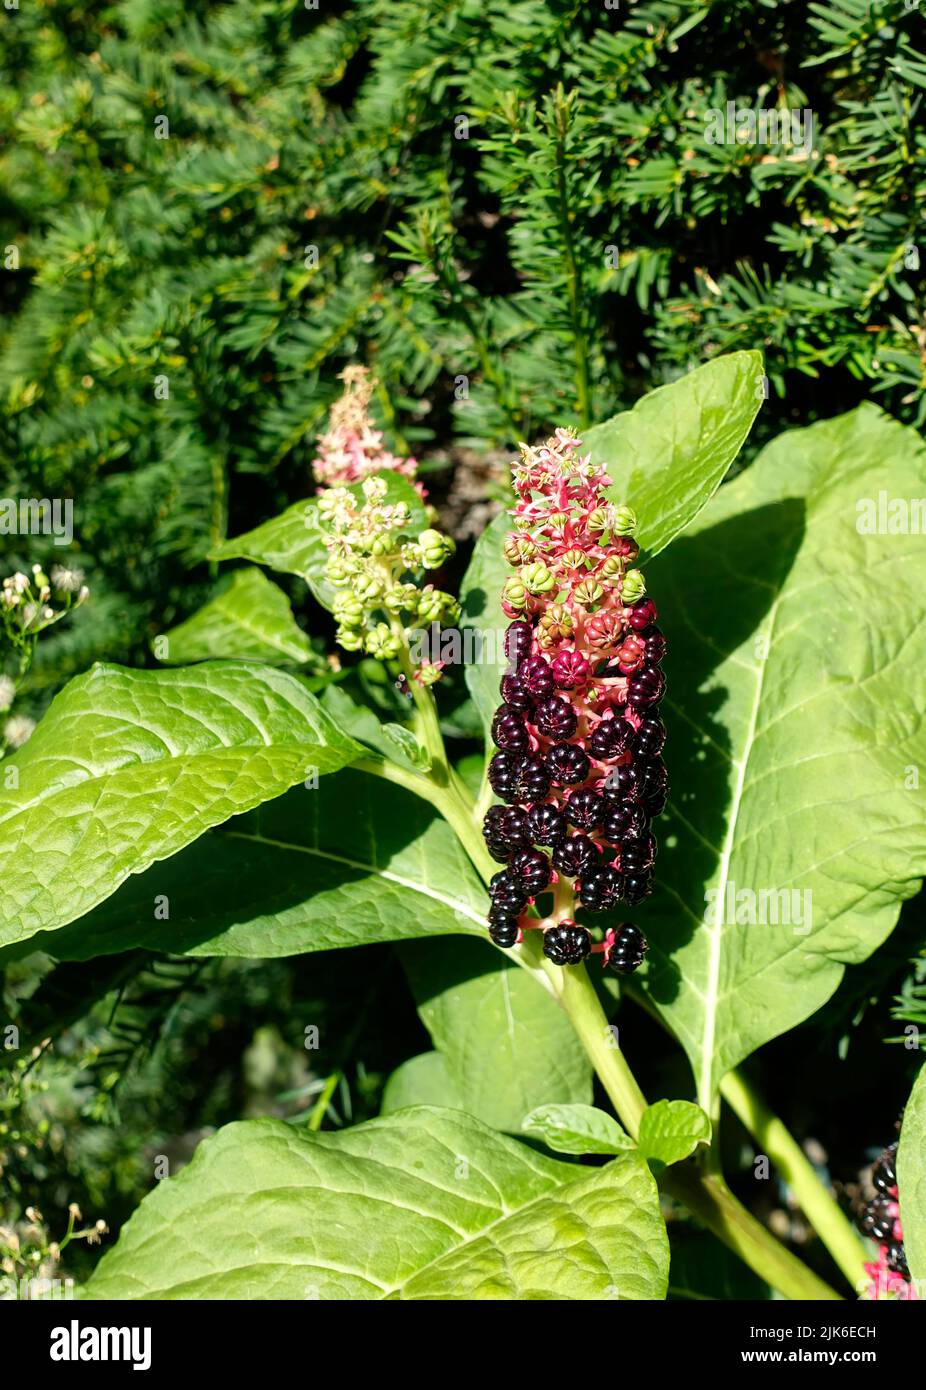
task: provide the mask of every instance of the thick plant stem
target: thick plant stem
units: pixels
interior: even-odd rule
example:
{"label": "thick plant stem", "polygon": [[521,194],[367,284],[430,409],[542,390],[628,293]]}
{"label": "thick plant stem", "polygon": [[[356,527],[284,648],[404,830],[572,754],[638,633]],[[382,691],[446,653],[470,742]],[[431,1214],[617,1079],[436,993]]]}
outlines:
{"label": "thick plant stem", "polygon": [[[660,1185],[683,1204],[777,1291],[789,1299],[838,1300],[839,1295],[803,1265],[743,1207],[718,1174],[703,1174],[692,1165],[667,1170]],[[521,945],[505,954],[535,976],[559,1002],[574,1028],[626,1131],[637,1139],[641,1121],[647,1103],[620,1049],[584,966],[559,968],[542,957],[538,931],[529,931]],[[372,758],[359,759],[353,766],[380,775],[424,797],[442,814],[455,831],[482,878],[487,881],[497,867],[487,851],[473,817],[473,801],[455,776],[447,786],[440,787],[430,778]]]}
{"label": "thick plant stem", "polygon": [[789,1185],[801,1208],[853,1289],[860,1290],[867,1282],[864,1266],[865,1250],[853,1227],[818,1177],[813,1167],[783,1122],[771,1112],[740,1072],[732,1071],[721,1082],[721,1094]]}

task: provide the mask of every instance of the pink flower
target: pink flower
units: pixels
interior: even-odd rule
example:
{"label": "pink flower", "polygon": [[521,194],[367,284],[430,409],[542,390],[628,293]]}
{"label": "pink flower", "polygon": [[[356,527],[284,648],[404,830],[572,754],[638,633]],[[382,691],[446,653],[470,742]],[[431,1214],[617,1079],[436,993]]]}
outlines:
{"label": "pink flower", "polygon": [[414,479],[417,464],[415,459],[397,457],[385,448],[381,432],[374,429],[368,411],[375,383],[365,367],[351,364],[339,376],[345,384],[344,392],[331,408],[327,430],[318,438],[318,457],[312,462],[316,480],[324,487],[350,485],[373,473],[389,469]]}

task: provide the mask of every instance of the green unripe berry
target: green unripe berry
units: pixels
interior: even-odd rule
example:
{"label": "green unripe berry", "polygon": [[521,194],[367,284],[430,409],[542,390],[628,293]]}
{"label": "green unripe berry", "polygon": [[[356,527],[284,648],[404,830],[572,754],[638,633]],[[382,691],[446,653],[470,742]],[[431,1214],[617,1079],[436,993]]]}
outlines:
{"label": "green unripe berry", "polygon": [[541,562],[536,562],[523,567],[520,573],[523,584],[531,594],[538,595],[552,591],[556,585],[555,575]]}
{"label": "green unripe berry", "polygon": [[646,589],[644,578],[640,570],[630,569],[624,575],[621,587],[621,601],[625,604],[631,604],[644,596]]}

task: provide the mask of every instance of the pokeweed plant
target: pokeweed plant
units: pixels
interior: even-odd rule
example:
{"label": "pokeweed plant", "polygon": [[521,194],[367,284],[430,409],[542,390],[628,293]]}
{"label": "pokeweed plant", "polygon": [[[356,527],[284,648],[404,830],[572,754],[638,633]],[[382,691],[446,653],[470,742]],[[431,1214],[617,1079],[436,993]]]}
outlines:
{"label": "pokeweed plant", "polygon": [[[790,1298],[833,1299],[869,1286],[865,1247],[796,1142],[738,1069],[763,1043],[808,1019],[836,990],[846,965],[867,959],[891,930],[923,874],[926,855],[911,770],[921,761],[924,561],[917,536],[873,525],[864,504],[875,481],[895,497],[914,496],[924,446],[913,432],[871,407],[789,434],[765,449],[745,473],[718,489],[763,399],[758,356],[723,356],[585,433],[524,447],[513,469],[516,503],[481,536],[457,601],[430,581],[451,551],[409,469],[397,467],[366,419],[361,376],[346,381],[348,401],[324,438],[318,495],[215,549],[214,558],[240,560],[301,578],[338,620],[338,643],[383,664],[410,701],[407,722],[384,723],[337,684],[337,661],[320,676],[283,591],[258,569],[235,570],[236,584],[154,647],[162,661],[197,663],[139,672],[101,665],[75,680],[56,699],[26,746],[3,762],[0,942],[5,958],[41,949],[59,960],[147,947],[190,955],[262,957],[396,941],[435,1049],[406,1063],[389,1081],[380,1119],[338,1132],[312,1132],[272,1119],[238,1122],[203,1142],[191,1164],[150,1193],[101,1261],[84,1292],[90,1297],[664,1298],[670,1250],[660,1198],[683,1206],[772,1287]],[[726,1100],[788,1183],[834,1263],[835,1288],[787,1250],[731,1193],[720,1170],[721,1107]],[[419,656],[421,627],[459,622],[478,641],[465,669],[487,736],[486,774],[478,788],[454,765],[441,729],[443,665]],[[909,1098],[891,1181],[911,1290],[926,1276],[926,1115],[923,1075]],[[618,989],[662,1024],[693,1071],[691,1096],[646,1099],[633,1072],[636,1007],[611,1024]],[[745,893],[797,891],[811,908],[792,919],[752,922],[742,914]],[[650,817],[662,815],[658,879]],[[593,1071],[614,1112],[592,1105]]]}

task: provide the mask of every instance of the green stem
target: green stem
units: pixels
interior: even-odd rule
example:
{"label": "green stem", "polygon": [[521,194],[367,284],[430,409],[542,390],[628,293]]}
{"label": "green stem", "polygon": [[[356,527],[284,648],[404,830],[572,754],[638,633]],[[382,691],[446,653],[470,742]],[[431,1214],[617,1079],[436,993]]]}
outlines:
{"label": "green stem", "polygon": [[857,1290],[864,1286],[866,1279],[864,1267],[865,1249],[852,1226],[781,1119],[772,1113],[741,1073],[732,1070],[721,1083],[721,1094],[789,1185],[801,1208],[851,1286]]}

